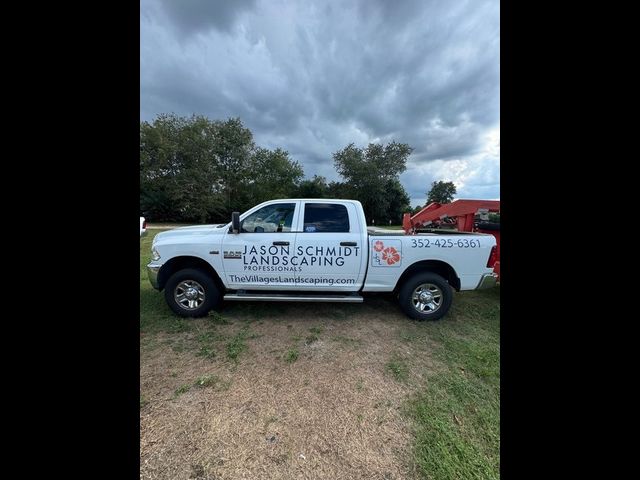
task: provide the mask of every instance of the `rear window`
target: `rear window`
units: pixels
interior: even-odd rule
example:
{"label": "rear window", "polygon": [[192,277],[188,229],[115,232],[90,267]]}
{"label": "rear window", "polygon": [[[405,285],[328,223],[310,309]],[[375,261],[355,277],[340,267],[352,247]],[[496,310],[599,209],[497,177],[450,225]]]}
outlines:
{"label": "rear window", "polygon": [[349,232],[350,229],[347,209],[344,205],[336,204],[308,203],[305,205],[304,220],[304,232]]}

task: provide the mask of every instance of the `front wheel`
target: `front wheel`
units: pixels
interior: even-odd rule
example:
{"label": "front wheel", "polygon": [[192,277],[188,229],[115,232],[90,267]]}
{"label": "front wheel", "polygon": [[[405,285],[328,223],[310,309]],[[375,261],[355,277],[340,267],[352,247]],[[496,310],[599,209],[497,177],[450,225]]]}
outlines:
{"label": "front wheel", "polygon": [[203,317],[220,302],[220,293],[212,278],[201,270],[193,269],[184,269],[176,272],[169,278],[165,286],[165,299],[169,307],[178,315],[184,317]]}
{"label": "front wheel", "polygon": [[400,306],[406,315],[416,320],[437,320],[446,315],[451,306],[453,294],[451,286],[444,278],[437,274],[429,272],[414,275],[405,281],[399,292],[399,300]]}

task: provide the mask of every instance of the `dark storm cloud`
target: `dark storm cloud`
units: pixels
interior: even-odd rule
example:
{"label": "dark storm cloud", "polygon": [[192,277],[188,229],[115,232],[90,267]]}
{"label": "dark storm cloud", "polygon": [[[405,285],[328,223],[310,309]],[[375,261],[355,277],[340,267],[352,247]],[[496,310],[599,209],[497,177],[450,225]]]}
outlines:
{"label": "dark storm cloud", "polygon": [[499,149],[494,148],[499,139],[499,1],[420,1],[300,2],[271,0],[234,2],[141,0],[141,120],[152,120],[158,113],[173,112],[183,115],[203,114],[215,119],[238,115],[253,132],[257,144],[270,148],[283,147],[302,163],[308,176],[318,173],[337,180],[331,154],[351,142],[364,147],[370,142],[406,141],[414,148],[403,181],[412,198],[421,198],[432,180],[454,180],[458,185],[459,196],[482,195],[486,198],[499,198]]}
{"label": "dark storm cloud", "polygon": [[211,28],[215,28],[221,31],[229,31],[240,13],[251,8],[255,5],[255,0],[160,0],[166,12],[170,17],[172,21],[183,33],[188,34],[194,33]]}

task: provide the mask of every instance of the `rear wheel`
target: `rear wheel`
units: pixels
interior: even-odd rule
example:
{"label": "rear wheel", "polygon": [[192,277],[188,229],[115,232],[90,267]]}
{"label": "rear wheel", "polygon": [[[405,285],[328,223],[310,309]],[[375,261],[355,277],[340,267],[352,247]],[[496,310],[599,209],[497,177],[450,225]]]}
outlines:
{"label": "rear wheel", "polygon": [[404,283],[399,292],[399,302],[401,307],[405,314],[414,319],[422,321],[427,320],[438,320],[448,313],[451,306],[453,293],[450,285],[444,278],[437,274],[429,272],[415,274]]}
{"label": "rear wheel", "polygon": [[164,291],[165,299],[169,307],[178,315],[184,317],[200,317],[204,316],[220,302],[220,293],[212,278],[201,270],[195,269],[184,269],[176,272],[168,279]]}

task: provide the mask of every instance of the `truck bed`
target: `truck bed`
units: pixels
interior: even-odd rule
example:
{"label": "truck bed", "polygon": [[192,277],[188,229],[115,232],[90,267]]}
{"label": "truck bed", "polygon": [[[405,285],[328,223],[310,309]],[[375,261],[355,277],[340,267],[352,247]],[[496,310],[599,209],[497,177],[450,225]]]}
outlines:
{"label": "truck bed", "polygon": [[[455,230],[441,229],[436,229],[428,230],[426,229],[414,235],[423,236],[452,235],[470,235],[474,236],[481,235],[485,235],[485,234],[474,232],[467,232]],[[381,229],[376,227],[367,227],[367,231],[370,236],[404,236],[407,234],[402,230]]]}

